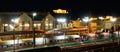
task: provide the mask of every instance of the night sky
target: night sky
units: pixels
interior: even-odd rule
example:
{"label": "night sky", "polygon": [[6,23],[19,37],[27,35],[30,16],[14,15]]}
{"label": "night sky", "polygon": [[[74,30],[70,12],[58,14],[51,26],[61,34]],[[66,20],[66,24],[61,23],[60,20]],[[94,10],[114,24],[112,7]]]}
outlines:
{"label": "night sky", "polygon": [[68,10],[72,16],[72,17],[76,17],[89,16],[98,16],[107,15],[120,16],[120,3],[119,1],[111,0],[6,0],[8,1],[4,0],[2,1],[0,1],[0,10],[1,12],[5,11],[9,11],[7,12],[12,11],[18,12],[21,11],[29,11],[27,12],[32,11],[50,11],[50,13],[53,9],[57,9],[59,8]]}

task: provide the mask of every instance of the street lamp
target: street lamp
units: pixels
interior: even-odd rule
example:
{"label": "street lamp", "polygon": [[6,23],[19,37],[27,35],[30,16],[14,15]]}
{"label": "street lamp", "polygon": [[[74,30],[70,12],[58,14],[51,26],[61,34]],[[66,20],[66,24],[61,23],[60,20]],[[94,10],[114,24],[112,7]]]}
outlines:
{"label": "street lamp", "polygon": [[[112,37],[114,43],[114,36],[113,32],[117,29],[115,27],[115,23],[117,19],[118,18],[110,18],[110,20],[113,24],[113,28],[112,26],[113,29],[111,30],[112,32]],[[118,31],[118,36],[119,38],[119,29]],[[119,43],[119,39],[118,38],[118,43]]]}
{"label": "street lamp", "polygon": [[84,16],[83,21],[87,23],[88,22],[90,21],[89,17],[85,17]]}
{"label": "street lamp", "polygon": [[[117,23],[115,23],[117,20],[117,18],[110,18],[110,20],[113,24],[113,31],[115,31],[116,30],[115,25]],[[118,34],[119,36],[119,32],[118,30]]]}
{"label": "street lamp", "polygon": [[87,23],[88,31],[89,33],[89,21],[90,21],[89,17],[85,17],[81,20],[83,20],[83,22]]}
{"label": "street lamp", "polygon": [[35,38],[35,33],[34,22],[34,18],[37,14],[38,13],[33,13],[32,16],[33,16],[32,19],[32,25],[33,37],[33,47],[34,49],[36,45]]}
{"label": "street lamp", "polygon": [[18,23],[19,22],[19,18],[15,18],[17,19],[12,19],[10,20],[14,23]]}

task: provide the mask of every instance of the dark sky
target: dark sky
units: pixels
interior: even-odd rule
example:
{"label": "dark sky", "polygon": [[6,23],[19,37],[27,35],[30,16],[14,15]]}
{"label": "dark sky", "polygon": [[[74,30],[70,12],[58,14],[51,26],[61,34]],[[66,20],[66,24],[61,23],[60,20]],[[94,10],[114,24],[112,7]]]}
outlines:
{"label": "dark sky", "polygon": [[80,16],[91,15],[120,15],[120,2],[116,0],[6,0],[8,1],[4,0],[2,1],[0,1],[0,11],[53,11],[51,10],[60,8],[64,9],[67,9],[72,15],[76,17]]}

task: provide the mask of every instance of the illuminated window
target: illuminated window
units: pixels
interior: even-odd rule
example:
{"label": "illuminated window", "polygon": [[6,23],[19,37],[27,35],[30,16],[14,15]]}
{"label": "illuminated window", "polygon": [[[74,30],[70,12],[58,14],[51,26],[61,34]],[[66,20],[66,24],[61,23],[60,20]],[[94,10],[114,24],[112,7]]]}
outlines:
{"label": "illuminated window", "polygon": [[30,28],[29,29],[29,24],[24,24],[24,30],[29,30]]}

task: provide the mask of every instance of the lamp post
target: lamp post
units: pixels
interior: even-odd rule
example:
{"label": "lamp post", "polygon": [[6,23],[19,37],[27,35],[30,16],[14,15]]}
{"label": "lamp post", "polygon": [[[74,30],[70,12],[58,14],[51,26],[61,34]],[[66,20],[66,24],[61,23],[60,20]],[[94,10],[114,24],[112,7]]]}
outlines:
{"label": "lamp post", "polygon": [[[118,18],[110,18],[110,20],[113,24],[113,28],[112,26],[113,29],[111,30],[112,32],[112,37],[111,37],[113,40],[114,43],[114,38],[115,38],[113,34],[113,32],[117,29],[115,27],[115,23],[117,19]],[[118,31],[118,38],[119,38],[119,29]],[[118,39],[118,43],[119,43],[119,39]]]}
{"label": "lamp post", "polygon": [[8,24],[4,24],[4,32],[8,31],[7,30],[6,28],[8,27]]}
{"label": "lamp post", "polygon": [[118,18],[110,18],[110,20],[113,24],[114,29],[113,30],[114,32],[116,28],[115,27],[115,23],[117,19]]}
{"label": "lamp post", "polygon": [[89,31],[89,21],[90,21],[89,17],[84,17],[82,20],[86,23],[88,28],[88,33]]}
{"label": "lamp post", "polygon": [[34,18],[37,14],[38,13],[33,13],[32,16],[33,16],[32,19],[32,25],[33,37],[33,48],[35,48],[36,44],[35,37],[35,33],[34,22]]}
{"label": "lamp post", "polygon": [[13,48],[13,52],[15,52],[16,48],[15,50],[16,47],[15,46],[15,35],[14,30],[15,32],[15,27],[11,25],[10,26],[11,30],[12,28],[13,38],[13,45],[14,43]]}
{"label": "lamp post", "polygon": [[[12,28],[13,34],[13,38],[14,42],[12,43],[14,43],[13,52],[16,52],[16,49],[15,44],[16,46],[15,41],[15,27],[16,29],[19,25],[18,26],[19,18],[17,18],[15,19],[10,20],[15,24],[11,25],[10,26],[11,30]],[[17,27],[16,25],[17,23]]]}
{"label": "lamp post", "polygon": [[[102,22],[103,23],[105,19],[105,17],[104,19],[101,15],[100,17],[99,15],[98,20],[99,18],[98,23],[102,24],[100,23]],[[103,30],[103,26],[102,28],[97,28],[102,30],[101,31],[101,33],[105,28],[105,26]],[[98,24],[98,26],[102,27],[101,26],[101,25]]]}

